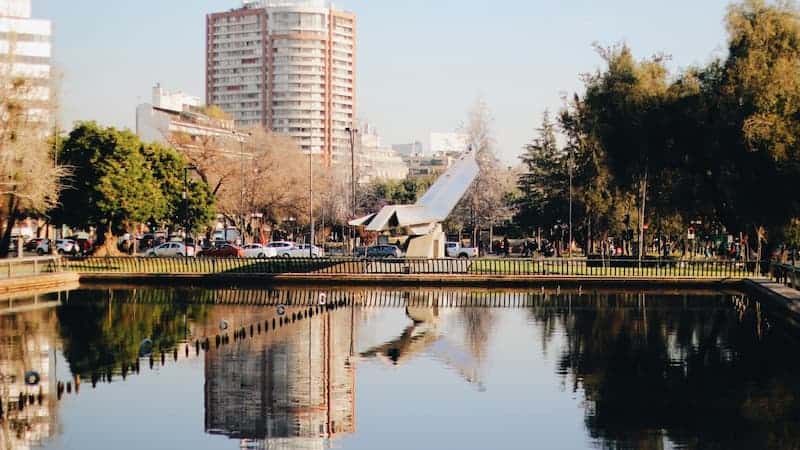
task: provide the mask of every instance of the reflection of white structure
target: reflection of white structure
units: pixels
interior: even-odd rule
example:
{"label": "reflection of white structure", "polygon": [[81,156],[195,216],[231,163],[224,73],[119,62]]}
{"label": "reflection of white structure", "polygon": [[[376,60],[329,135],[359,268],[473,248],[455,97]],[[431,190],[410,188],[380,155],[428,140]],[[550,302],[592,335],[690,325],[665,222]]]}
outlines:
{"label": "reflection of white structure", "polygon": [[392,180],[402,180],[406,178],[409,172],[408,167],[400,156],[391,148],[386,147],[382,145],[380,137],[375,128],[368,124],[361,126],[360,143],[357,153],[357,172],[359,176],[359,183],[365,184],[377,179]]}
{"label": "reflection of white structure", "polygon": [[479,168],[473,151],[466,153],[441,176],[437,180],[415,205],[402,205],[386,206],[379,212],[350,222],[350,226],[364,226],[369,232],[388,232],[399,229],[407,229],[410,239],[406,256],[420,258],[445,258],[444,248],[446,238],[441,225],[451,213],[479,173]]}
{"label": "reflection of white structure", "polygon": [[[56,432],[56,408],[55,351],[56,319],[55,310],[49,309],[13,315],[0,316],[0,400],[2,400],[4,421],[0,421],[0,448],[11,450],[26,450],[40,446]],[[24,381],[24,374],[31,369],[38,372],[41,378],[38,386],[27,386]],[[17,401],[21,394],[25,396],[33,396],[35,402],[26,401],[23,409],[19,409]],[[42,401],[37,400],[41,392]]]}
{"label": "reflection of white structure", "polygon": [[[52,28],[50,20],[31,19],[31,0],[0,0],[0,70],[4,74],[36,79],[35,86],[29,95],[31,99],[49,103],[51,96],[50,80],[51,74],[51,38]],[[50,117],[47,108],[41,111],[33,111],[34,114],[42,114],[46,122]],[[6,61],[10,56],[11,64],[10,71]]]}

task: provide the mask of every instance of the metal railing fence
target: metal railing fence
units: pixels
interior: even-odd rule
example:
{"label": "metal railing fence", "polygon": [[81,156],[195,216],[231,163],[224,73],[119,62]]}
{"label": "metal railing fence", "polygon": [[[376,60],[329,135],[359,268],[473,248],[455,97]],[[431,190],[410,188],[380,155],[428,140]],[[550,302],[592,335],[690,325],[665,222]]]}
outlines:
{"label": "metal railing fence", "polygon": [[0,279],[14,279],[50,273],[56,273],[64,271],[63,261],[60,256],[47,256],[43,257],[17,258],[0,259]]}
{"label": "metal railing fence", "polygon": [[162,258],[128,257],[114,258],[83,257],[65,260],[67,270],[82,273],[152,274],[252,274],[275,275],[281,274],[350,275],[375,275],[379,274],[414,275],[554,276],[617,277],[694,278],[733,278],[756,277],[769,274],[769,264],[724,260],[645,260],[641,262],[634,259],[597,260],[577,259],[378,259],[342,258],[281,258],[259,259],[227,258]]}

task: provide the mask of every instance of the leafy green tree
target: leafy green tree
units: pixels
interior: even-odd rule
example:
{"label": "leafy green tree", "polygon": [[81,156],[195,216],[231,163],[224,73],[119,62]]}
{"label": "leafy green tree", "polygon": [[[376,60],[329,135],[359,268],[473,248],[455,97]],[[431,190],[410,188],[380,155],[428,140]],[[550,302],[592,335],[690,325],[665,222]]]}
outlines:
{"label": "leafy green tree", "polygon": [[134,224],[147,222],[150,218],[161,218],[166,215],[167,207],[166,200],[141,149],[142,145],[137,136],[128,130],[120,131],[110,127],[104,128],[93,122],[84,122],[78,124],[63,144],[59,158],[61,163],[72,168],[72,177],[65,183],[67,187],[62,191],[60,205],[56,214],[61,223],[77,228],[97,227],[99,249],[108,254],[115,254],[116,236],[132,228]]}
{"label": "leafy green tree", "polygon": [[[60,205],[54,214],[60,222],[76,228],[97,227],[98,253],[107,255],[116,253],[116,236],[132,229],[135,225],[152,221],[175,226],[183,225],[183,170],[187,162],[174,150],[153,144],[144,144],[130,131],[122,131],[109,127],[104,128],[90,121],[78,124],[63,143],[59,158],[61,163],[71,168],[72,176],[64,183],[67,187],[61,192]],[[188,198],[191,230],[207,223],[213,214],[213,200],[207,185],[200,181],[192,181]]]}
{"label": "leafy green tree", "polygon": [[[190,177],[191,173],[183,174],[187,167],[187,162],[183,156],[174,149],[157,144],[148,144],[141,147],[142,151],[162,194],[166,201],[166,211],[163,219],[172,229],[182,229],[187,228],[187,232],[196,232],[201,230],[214,219],[214,198],[208,185],[204,182]],[[184,191],[188,195],[184,203]],[[183,175],[187,176],[185,185]]]}

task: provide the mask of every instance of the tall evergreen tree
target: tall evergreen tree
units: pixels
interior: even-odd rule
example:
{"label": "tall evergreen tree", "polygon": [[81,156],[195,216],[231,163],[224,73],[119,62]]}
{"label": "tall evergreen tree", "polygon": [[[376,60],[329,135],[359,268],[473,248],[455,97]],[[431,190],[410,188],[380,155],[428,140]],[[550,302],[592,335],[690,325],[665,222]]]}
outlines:
{"label": "tall evergreen tree", "polygon": [[524,147],[524,152],[520,158],[526,171],[520,175],[518,181],[518,187],[521,192],[517,206],[517,222],[526,232],[534,232],[539,228],[549,229],[556,223],[565,223],[568,214],[567,207],[569,193],[568,178],[568,159],[564,151],[558,148],[556,136],[556,126],[550,118],[549,112],[545,110],[541,126],[537,130],[538,136],[529,144]]}

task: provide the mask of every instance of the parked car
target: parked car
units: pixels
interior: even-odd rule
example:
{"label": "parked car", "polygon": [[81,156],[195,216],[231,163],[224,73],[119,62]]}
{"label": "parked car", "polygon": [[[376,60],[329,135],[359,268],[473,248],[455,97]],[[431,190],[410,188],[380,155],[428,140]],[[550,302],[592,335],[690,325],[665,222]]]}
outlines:
{"label": "parked car", "polygon": [[186,246],[180,242],[169,242],[150,249],[145,254],[146,257],[191,257],[195,256],[196,252],[194,246]]}
{"label": "parked car", "polygon": [[66,239],[75,241],[76,249],[75,253],[86,254],[90,254],[94,246],[93,241],[87,237],[73,236]]}
{"label": "parked car", "polygon": [[256,243],[254,244],[248,244],[243,247],[244,253],[246,258],[272,258],[278,256],[277,250],[262,244]]}
{"label": "parked car", "polygon": [[233,242],[241,242],[241,233],[237,229],[233,228],[229,228],[226,230],[224,229],[215,231],[212,236],[212,240],[216,241]]}
{"label": "parked car", "polygon": [[300,244],[293,246],[295,247],[288,251],[289,257],[296,258],[306,258],[311,257],[318,258],[323,256],[323,250],[316,246],[312,246],[308,244]]}
{"label": "parked car", "polygon": [[366,258],[371,259],[398,258],[403,257],[403,253],[398,246],[390,245],[377,245],[369,247],[366,251]]}
{"label": "parked car", "polygon": [[204,257],[227,258],[241,258],[245,257],[244,250],[240,247],[230,244],[225,244],[220,246],[213,248],[201,251],[197,256]]}
{"label": "parked car", "polygon": [[42,242],[46,240],[45,238],[35,238],[25,243],[25,244],[23,248],[25,251],[31,252],[35,252],[36,250]]}
{"label": "parked car", "polygon": [[[77,243],[75,241],[68,239],[57,239],[55,242],[55,247],[58,254],[78,254],[80,250]],[[40,243],[36,250],[36,253],[41,256],[50,253],[50,240],[45,240]]]}
{"label": "parked car", "polygon": [[474,248],[463,247],[460,242],[446,242],[445,247],[445,252],[447,257],[463,259],[474,258],[478,257],[478,249]]}
{"label": "parked car", "polygon": [[292,256],[291,251],[295,248],[295,244],[291,242],[285,241],[277,241],[269,243],[267,247],[275,250],[278,257],[288,258]]}

